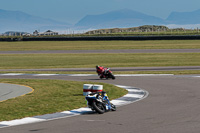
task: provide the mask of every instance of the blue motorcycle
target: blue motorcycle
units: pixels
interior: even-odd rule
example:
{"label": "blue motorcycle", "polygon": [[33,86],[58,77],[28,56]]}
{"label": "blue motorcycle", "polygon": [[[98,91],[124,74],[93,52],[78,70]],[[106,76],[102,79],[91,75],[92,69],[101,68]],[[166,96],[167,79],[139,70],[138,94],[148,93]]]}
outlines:
{"label": "blue motorcycle", "polygon": [[116,111],[116,106],[109,101],[107,94],[103,91],[104,92],[97,92],[89,94],[86,97],[88,107],[92,109],[92,110],[98,112],[96,113],[103,114],[104,112],[111,111]]}

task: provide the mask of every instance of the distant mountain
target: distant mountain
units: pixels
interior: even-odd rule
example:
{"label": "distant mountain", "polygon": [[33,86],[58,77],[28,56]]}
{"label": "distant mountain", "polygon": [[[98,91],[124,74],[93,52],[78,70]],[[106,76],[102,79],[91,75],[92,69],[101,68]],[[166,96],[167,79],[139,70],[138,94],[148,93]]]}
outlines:
{"label": "distant mountain", "polygon": [[173,24],[200,24],[200,9],[192,12],[172,12],[166,20],[168,23]]}
{"label": "distant mountain", "polygon": [[0,8],[0,33],[7,32],[5,31],[10,31],[27,32],[31,33],[36,30],[40,30],[42,32],[47,30],[60,31],[64,31],[69,28],[72,30],[83,30],[94,29],[117,28],[125,28],[136,27],[144,25],[165,25],[170,26],[174,28],[187,26],[188,27],[199,27],[200,23],[200,9],[192,12],[172,12],[166,20],[156,17],[135,11],[127,9],[123,9],[109,12],[103,14],[95,15],[88,15],[83,18],[77,23],[73,25],[66,23],[56,21],[51,19],[47,19],[31,15],[28,14],[20,11],[13,11],[1,10]]}
{"label": "distant mountain", "polygon": [[47,19],[35,16],[30,15],[20,11],[13,11],[1,10],[0,8],[0,32],[2,33],[8,31],[19,31],[32,32],[35,30],[42,30],[40,31],[47,30],[51,29],[49,30],[65,29],[70,26],[71,26],[70,24],[66,23],[59,22],[51,19]]}
{"label": "distant mountain", "polygon": [[76,24],[75,23],[75,27],[80,27],[78,28],[86,29],[90,28],[93,29],[106,28],[125,27],[131,27],[145,25],[156,25],[165,24],[165,21],[162,19],[157,17],[151,16],[135,11],[127,9],[121,9],[123,10],[119,10],[110,12],[104,14],[96,15],[87,15]]}

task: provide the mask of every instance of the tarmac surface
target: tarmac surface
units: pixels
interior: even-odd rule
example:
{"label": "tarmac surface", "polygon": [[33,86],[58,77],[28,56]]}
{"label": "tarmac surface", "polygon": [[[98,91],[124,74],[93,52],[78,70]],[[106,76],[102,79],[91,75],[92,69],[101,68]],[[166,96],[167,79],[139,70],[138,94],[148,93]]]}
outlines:
{"label": "tarmac surface", "polygon": [[[0,132],[5,133],[31,133],[35,132],[40,133],[75,133],[79,132],[84,133],[100,133],[104,132],[111,133],[121,132],[126,133],[199,133],[200,129],[200,103],[199,105],[200,97],[200,75],[181,75],[177,76],[171,75],[167,75],[163,76],[155,75],[148,76],[144,75],[138,76],[120,76],[113,80],[101,80],[96,76],[82,76],[52,75],[39,75],[41,76],[33,75],[1,75],[0,78],[3,79],[9,78],[26,79],[50,79],[69,80],[82,81],[103,82],[118,85],[131,86],[143,89],[149,92],[148,97],[138,102],[123,106],[119,107],[116,112],[109,112],[102,115],[96,114],[86,114],[73,117],[66,118],[43,122],[10,127],[6,128],[1,128]],[[199,49],[195,50],[171,50],[167,51],[159,50],[154,51],[153,53],[160,52],[174,52],[178,53],[195,52],[199,52]],[[181,68],[185,70],[190,69],[200,69],[193,67],[187,67]],[[144,49],[143,53],[147,53],[152,52]],[[9,54],[9,53],[0,52],[2,54]],[[113,50],[117,53],[121,51]],[[15,52],[11,52],[10,54],[15,54]],[[137,68],[140,69],[148,69],[146,68]],[[153,68],[154,70],[159,69],[157,68]],[[77,53],[74,50],[73,53]],[[96,53],[99,51],[93,51]],[[104,50],[99,52],[105,52]],[[120,67],[115,69],[121,69]],[[132,68],[128,70],[134,70]],[[81,51],[76,51],[79,53]]]}
{"label": "tarmac surface", "polygon": [[109,112],[102,115],[96,114],[87,114],[74,117],[66,118],[44,122],[30,124],[5,128],[0,129],[0,132],[5,133],[13,133],[11,132],[20,133],[38,132],[41,133],[53,133],[57,132],[62,133],[74,133],[72,132],[91,133],[95,132],[99,133],[106,132],[112,133],[117,132],[131,133],[135,132],[144,133],[156,133],[160,132],[165,133],[173,132],[180,133],[198,133],[200,130],[200,106],[199,102],[200,96],[200,77],[197,75],[188,75],[176,76],[172,75],[164,76],[129,76],[124,77],[122,76],[116,78],[116,80],[101,80],[97,77],[93,76],[68,76],[62,75],[58,76],[37,76],[25,75],[11,76],[7,75],[5,76],[1,76],[0,78],[18,78],[33,79],[31,78],[40,79],[52,79],[69,80],[84,81],[103,82],[113,84],[117,84],[121,85],[132,86],[144,89],[149,92],[149,96],[141,101],[117,108],[117,112]]}
{"label": "tarmac surface", "polygon": [[4,83],[0,83],[0,102],[8,99],[15,98],[15,97],[24,95],[33,91],[33,89],[29,87],[21,85],[11,84]]}
{"label": "tarmac surface", "polygon": [[[185,70],[200,70],[200,66],[171,66],[167,67],[114,67],[110,69],[114,72],[117,71],[168,71]],[[52,68],[48,69],[0,69],[0,71],[8,71],[6,72],[11,71],[22,71],[20,72],[25,71],[54,71],[56,72],[60,71],[65,72],[69,71],[86,72],[94,72],[97,70],[94,68]]]}

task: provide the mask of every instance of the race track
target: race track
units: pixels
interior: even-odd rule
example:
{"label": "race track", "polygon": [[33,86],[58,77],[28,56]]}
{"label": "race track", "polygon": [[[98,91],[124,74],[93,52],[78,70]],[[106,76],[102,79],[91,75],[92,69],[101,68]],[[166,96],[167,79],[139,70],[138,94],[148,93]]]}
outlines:
{"label": "race track", "polygon": [[44,122],[37,123],[11,127],[5,128],[0,129],[0,132],[7,133],[15,132],[16,133],[26,133],[30,132],[49,133],[56,133],[54,132],[64,133],[68,132],[70,133],[74,132],[89,133],[98,132],[96,133],[107,132],[111,133],[118,132],[131,133],[136,132],[145,133],[149,132],[150,133],[160,132],[165,133],[174,132],[178,133],[199,132],[200,130],[200,117],[199,113],[200,107],[199,101],[200,97],[200,88],[199,90],[200,82],[199,83],[200,77],[196,76],[198,75],[193,76],[189,75],[185,76],[154,76],[127,76],[125,77],[121,76],[114,80],[99,80],[98,77],[92,76],[72,76],[74,77],[61,75],[59,76],[35,76],[25,75],[11,76],[5,75],[7,76],[1,76],[1,78],[24,78],[47,79],[57,79],[68,80],[102,82],[129,86],[133,86],[147,90],[149,92],[149,96],[143,100],[135,103],[124,106],[118,108],[116,112],[109,112],[102,115],[96,114],[87,114],[74,117],[66,118]]}
{"label": "race track", "polygon": [[148,75],[117,76],[116,80],[101,80],[96,76],[85,76],[53,75],[12,75],[6,74],[0,76],[1,79],[11,78],[32,79],[52,79],[69,80],[82,81],[103,82],[107,83],[120,85],[131,86],[143,89],[149,92],[148,97],[138,102],[119,107],[118,107],[116,112],[109,112],[102,115],[96,114],[87,114],[81,115],[74,117],[65,118],[43,122],[29,124],[4,128],[0,128],[1,133],[47,133],[95,133],[139,133],[199,133],[200,129],[200,106],[199,102],[200,98],[200,75],[183,75],[179,76],[171,75]]}
{"label": "race track", "polygon": [[[170,66],[168,67],[117,67],[111,68],[113,72],[118,71],[173,71],[180,70],[178,71],[185,70],[200,70],[200,66]],[[22,72],[23,71],[45,71],[60,72],[58,71],[63,72],[68,72],[72,71],[81,72],[94,72],[97,70],[94,68],[51,68],[49,69],[0,69],[0,71],[7,71],[5,72],[12,71],[16,71],[14,72],[18,71]]]}

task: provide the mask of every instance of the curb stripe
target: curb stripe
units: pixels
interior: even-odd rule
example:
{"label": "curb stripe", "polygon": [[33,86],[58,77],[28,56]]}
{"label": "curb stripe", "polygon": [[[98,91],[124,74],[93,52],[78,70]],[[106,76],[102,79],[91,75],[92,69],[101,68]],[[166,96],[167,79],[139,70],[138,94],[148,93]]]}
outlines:
{"label": "curb stripe", "polygon": [[[40,115],[42,116],[27,117],[22,119],[18,119],[9,121],[4,121],[0,122],[0,128],[2,128],[19,125],[26,124],[34,123],[39,122],[47,121],[64,118],[80,115],[85,114],[93,113],[93,112],[90,108],[86,107],[85,108],[81,108],[72,110],[70,111],[66,111],[50,114]],[[115,85],[118,87],[123,88],[128,90],[128,94],[127,94],[123,97],[110,101],[118,107],[121,106],[129,104],[143,99],[147,97],[148,96],[148,92],[139,88],[138,88],[127,86]]]}
{"label": "curb stripe", "polygon": [[[0,74],[0,76],[97,76],[97,74],[31,74],[17,73],[7,73],[5,74]],[[119,77],[122,76],[171,76],[175,74],[116,74],[115,76]]]}

